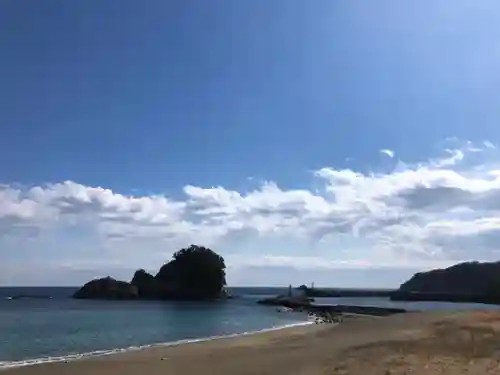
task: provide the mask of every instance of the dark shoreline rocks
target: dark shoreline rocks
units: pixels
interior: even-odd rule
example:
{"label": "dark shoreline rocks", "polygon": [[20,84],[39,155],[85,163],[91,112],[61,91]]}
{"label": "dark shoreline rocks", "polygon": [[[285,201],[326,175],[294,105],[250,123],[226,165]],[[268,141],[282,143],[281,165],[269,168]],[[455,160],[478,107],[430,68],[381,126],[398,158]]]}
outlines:
{"label": "dark shoreline rocks", "polygon": [[378,307],[372,306],[346,305],[311,305],[306,309],[316,314],[352,314],[359,315],[382,316],[386,316],[395,314],[406,313],[407,311],[406,309],[398,308]]}
{"label": "dark shoreline rocks", "polygon": [[306,296],[313,298],[323,298],[327,297],[331,298],[342,297],[390,297],[394,290],[368,289],[358,289],[336,288],[312,288],[302,285],[296,289],[300,291]]}
{"label": "dark shoreline rocks", "polygon": [[273,306],[280,306],[293,309],[296,308],[301,308],[305,306],[309,306],[314,300],[313,298],[303,297],[293,297],[280,295],[278,296],[265,298],[257,301],[258,304]]}
{"label": "dark shoreline rocks", "polygon": [[301,311],[313,314],[317,317],[323,317],[322,320],[329,320],[331,316],[336,316],[340,314],[355,314],[360,315],[383,316],[407,312],[407,310],[399,308],[389,308],[369,306],[345,305],[317,305],[313,303],[314,300],[308,297],[302,296],[297,297],[291,296],[275,296],[257,301],[258,304],[273,306],[280,306],[292,309],[294,311]]}

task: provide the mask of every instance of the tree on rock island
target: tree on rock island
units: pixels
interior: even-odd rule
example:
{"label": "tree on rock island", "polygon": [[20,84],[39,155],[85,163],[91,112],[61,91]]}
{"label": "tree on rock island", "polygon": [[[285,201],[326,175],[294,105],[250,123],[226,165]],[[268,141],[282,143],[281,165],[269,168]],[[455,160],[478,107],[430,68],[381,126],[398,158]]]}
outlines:
{"label": "tree on rock island", "polygon": [[142,269],[136,271],[130,283],[113,279],[109,277],[90,281],[81,288],[74,294],[74,298],[105,299],[154,299],[177,300],[212,300],[226,297],[224,288],[226,284],[225,271],[226,266],[223,258],[210,249],[202,246],[192,245],[175,253],[172,260],[162,266],[155,277]]}
{"label": "tree on rock island", "polygon": [[215,299],[222,296],[226,285],[225,264],[224,259],[219,255],[210,249],[202,246],[191,245],[190,247],[182,249],[175,253],[172,260],[168,263],[162,266],[155,278],[163,286],[162,290],[163,298],[172,297],[182,299]]}

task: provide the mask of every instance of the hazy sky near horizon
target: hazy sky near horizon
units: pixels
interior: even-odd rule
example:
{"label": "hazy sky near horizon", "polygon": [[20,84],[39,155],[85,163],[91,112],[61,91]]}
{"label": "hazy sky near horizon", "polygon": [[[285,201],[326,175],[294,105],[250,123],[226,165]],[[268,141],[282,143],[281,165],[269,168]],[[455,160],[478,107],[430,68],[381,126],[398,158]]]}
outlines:
{"label": "hazy sky near horizon", "polygon": [[500,248],[500,46],[499,1],[430,0],[415,2],[390,1],[200,0],[131,0],[33,1],[3,0],[0,4],[0,96],[0,285],[77,285],[91,278],[108,275],[127,280],[138,267],[155,272],[175,251],[192,243],[209,246],[226,258],[230,285],[283,285],[315,282],[319,285],[393,287],[417,271],[472,259],[498,260]]}

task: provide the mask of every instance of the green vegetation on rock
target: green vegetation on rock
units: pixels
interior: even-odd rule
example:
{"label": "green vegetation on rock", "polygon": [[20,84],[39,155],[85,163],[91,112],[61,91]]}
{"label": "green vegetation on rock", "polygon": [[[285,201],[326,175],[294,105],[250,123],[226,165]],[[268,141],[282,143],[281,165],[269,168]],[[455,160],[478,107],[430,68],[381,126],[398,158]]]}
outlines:
{"label": "green vegetation on rock", "polygon": [[180,250],[173,254],[172,260],[162,266],[158,273],[154,276],[142,269],[136,271],[130,283],[115,280],[109,277],[90,281],[81,288],[74,294],[74,298],[103,299],[160,299],[183,300],[213,300],[226,297],[225,288],[226,284],[225,263],[222,257],[210,249],[202,246],[191,245],[190,247]]}
{"label": "green vegetation on rock", "polygon": [[437,269],[425,272],[419,272],[414,275],[407,281],[402,284],[399,289],[391,295],[391,299],[396,300],[433,301],[468,302],[500,304],[500,262],[489,262],[481,263],[476,261],[470,262],[460,263],[444,269]]}

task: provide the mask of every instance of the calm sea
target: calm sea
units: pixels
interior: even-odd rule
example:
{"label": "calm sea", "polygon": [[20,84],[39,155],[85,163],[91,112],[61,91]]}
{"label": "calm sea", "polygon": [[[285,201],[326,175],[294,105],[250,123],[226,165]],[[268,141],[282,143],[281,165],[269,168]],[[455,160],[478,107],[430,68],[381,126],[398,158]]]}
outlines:
{"label": "calm sea", "polygon": [[[38,362],[56,357],[74,358],[83,353],[89,355],[158,343],[170,343],[257,331],[303,323],[307,321],[307,315],[300,313],[281,313],[274,308],[256,304],[256,299],[285,292],[284,288],[233,288],[232,292],[237,298],[218,303],[158,302],[134,301],[105,301],[73,300],[69,298],[75,288],[0,288],[0,367]],[[318,302],[380,306],[401,306],[414,310],[491,308],[491,306],[473,304],[392,302],[383,298],[330,298],[317,300]],[[51,299],[28,298],[24,299],[9,299],[8,297],[20,294],[31,296],[51,296]]]}

